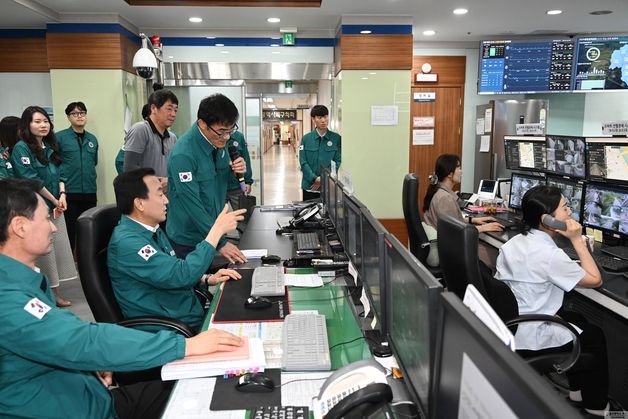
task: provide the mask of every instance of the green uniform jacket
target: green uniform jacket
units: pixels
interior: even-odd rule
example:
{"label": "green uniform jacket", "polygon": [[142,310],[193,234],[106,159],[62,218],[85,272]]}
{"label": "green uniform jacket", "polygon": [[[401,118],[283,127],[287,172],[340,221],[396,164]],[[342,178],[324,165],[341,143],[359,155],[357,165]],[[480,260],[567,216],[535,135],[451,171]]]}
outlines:
{"label": "green uniform jacket", "polygon": [[[193,247],[204,239],[225,205],[227,188],[231,176],[230,161],[229,155],[226,149],[218,149],[212,146],[200,132],[195,123],[175,144],[168,161],[168,197],[170,201],[167,222],[167,234],[177,244]],[[219,242],[218,248],[222,247],[226,241],[224,237]]]}
{"label": "green uniform jacket", "polygon": [[56,133],[56,136],[62,161],[60,168],[61,172],[61,176],[67,179],[65,184],[67,193],[75,193],[92,194],[97,192],[96,181],[96,166],[98,162],[98,141],[94,135],[86,131],[82,141],[72,128],[69,128]]}
{"label": "green uniform jacket", "polygon": [[124,146],[122,146],[117,155],[115,161],[115,165],[117,173],[120,174],[125,170],[123,170],[124,166],[124,159],[125,155]]}
{"label": "green uniform jacket", "polygon": [[[253,185],[252,171],[250,157],[247,144],[244,136],[241,132],[237,131],[232,134],[232,135],[226,146],[227,152],[230,146],[235,146],[238,152],[239,156],[243,157],[246,163],[246,171],[244,175],[245,183],[249,185]],[[240,189],[240,185],[238,180],[234,173],[232,175],[229,182],[228,188],[229,190],[236,189]]]}
{"label": "green uniform jacket", "polygon": [[69,311],[56,308],[55,301],[47,282],[41,274],[13,259],[0,253],[0,311],[2,319],[0,325],[0,417],[60,418],[116,418],[111,395],[92,371],[134,371],[155,367],[183,357],[185,352],[185,341],[182,336],[165,331],[154,334],[110,324],[85,322]]}
{"label": "green uniform jacket", "polygon": [[204,311],[193,289],[210,265],[217,250],[203,239],[190,254],[183,260],[176,257],[164,232],[158,228],[155,235],[142,225],[126,216],[122,216],[119,225],[115,228],[108,247],[107,263],[115,295],[125,317],[130,317],[152,315],[169,317],[181,320],[191,327],[199,329],[204,319]]}
{"label": "green uniform jacket", "polygon": [[4,158],[3,154],[5,149],[5,147],[0,147],[0,179],[5,178],[13,177],[13,169],[11,164],[9,160]]}
{"label": "green uniform jacket", "polygon": [[339,168],[341,163],[341,135],[328,130],[324,137],[320,137],[315,128],[313,131],[303,136],[301,142],[299,154],[299,160],[303,176],[301,186],[303,190],[309,190],[311,186],[320,174],[320,166],[330,168],[332,159],[336,163],[336,167]]}
{"label": "green uniform jacket", "polygon": [[[43,164],[33,155],[25,142],[21,140],[16,143],[11,155],[11,162],[13,166],[14,173],[14,177],[19,178],[25,178],[38,180],[42,182],[44,187],[53,195],[58,199],[60,195],[59,183],[67,180],[61,175],[59,167],[50,161],[50,157],[53,152],[52,148],[46,146],[45,153],[50,162]],[[50,202],[46,200],[48,205],[51,209],[55,206]]]}

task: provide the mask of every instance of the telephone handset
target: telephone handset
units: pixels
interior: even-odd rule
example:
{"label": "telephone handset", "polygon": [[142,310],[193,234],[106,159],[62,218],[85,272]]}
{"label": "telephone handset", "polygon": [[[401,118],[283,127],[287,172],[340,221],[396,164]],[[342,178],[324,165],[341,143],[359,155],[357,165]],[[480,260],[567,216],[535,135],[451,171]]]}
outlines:
{"label": "telephone handset", "polygon": [[541,218],[541,223],[547,227],[553,229],[555,229],[565,231],[567,230],[567,227],[566,222],[559,220],[556,219],[552,216],[548,214],[543,214]]}
{"label": "telephone handset", "polygon": [[[373,408],[392,400],[392,392],[386,381],[386,370],[376,361],[370,359],[354,362],[336,371],[326,380],[318,396],[313,399],[313,409],[315,419],[334,419],[356,417],[363,417],[363,408]],[[352,412],[356,413],[355,417]]]}
{"label": "telephone handset", "polygon": [[305,223],[305,222],[319,213],[323,205],[318,203],[314,203],[309,205],[308,205],[301,209],[297,211],[293,219],[289,223],[291,227],[297,227]]}

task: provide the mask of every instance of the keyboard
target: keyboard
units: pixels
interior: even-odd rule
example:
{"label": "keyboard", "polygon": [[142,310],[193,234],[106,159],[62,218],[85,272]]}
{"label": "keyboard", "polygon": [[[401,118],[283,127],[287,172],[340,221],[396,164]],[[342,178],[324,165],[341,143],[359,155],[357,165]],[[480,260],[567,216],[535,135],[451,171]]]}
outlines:
{"label": "keyboard", "polygon": [[305,406],[261,406],[253,409],[249,419],[309,419],[309,408]]}
{"label": "keyboard", "polygon": [[324,315],[309,313],[301,314],[290,314],[285,317],[283,326],[282,337],[282,347],[283,351],[282,362],[282,369],[286,371],[327,371],[331,370],[331,363],[327,333],[326,324]]}
{"label": "keyboard", "polygon": [[295,233],[297,244],[297,252],[304,251],[321,251],[321,244],[317,232],[308,232],[306,233]]}
{"label": "keyboard", "polygon": [[[612,256],[596,251],[592,256],[599,266],[603,269],[607,271],[618,272],[623,272],[628,271],[628,261],[616,258]],[[580,259],[573,247],[566,247],[561,249],[572,259],[576,260]]]}
{"label": "keyboard", "polygon": [[285,296],[285,283],[283,267],[271,266],[255,267],[252,277],[251,296]]}

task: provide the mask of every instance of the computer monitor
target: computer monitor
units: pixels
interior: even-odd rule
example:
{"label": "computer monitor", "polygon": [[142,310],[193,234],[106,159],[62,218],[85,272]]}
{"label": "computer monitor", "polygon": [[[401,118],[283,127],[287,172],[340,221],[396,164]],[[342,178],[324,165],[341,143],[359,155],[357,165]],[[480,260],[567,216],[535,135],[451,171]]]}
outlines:
{"label": "computer monitor", "polygon": [[558,187],[561,191],[567,202],[570,206],[572,211],[572,218],[577,221],[580,222],[582,214],[582,204],[584,185],[585,184],[575,181],[557,177],[547,177],[547,185]]}
{"label": "computer monitor", "polygon": [[628,83],[625,77],[626,66],[623,52],[628,44],[628,35],[603,35],[588,37],[578,37],[573,76],[573,90],[596,91],[628,89]]}
{"label": "computer monitor", "polygon": [[336,224],[337,209],[336,202],[336,180],[330,176],[327,179],[327,188],[328,200],[327,198],[328,204],[327,209],[329,218],[334,226],[335,228]]}
{"label": "computer monitor", "polygon": [[377,219],[376,220],[367,208],[361,208],[362,228],[362,269],[359,273],[362,279],[364,289],[377,321],[377,324],[374,329],[380,332],[380,339],[385,339],[388,332],[385,305],[386,307],[386,284],[384,250],[384,237],[386,230]]}
{"label": "computer monitor", "polygon": [[362,217],[361,212],[363,208],[367,208],[356,198],[348,195],[344,197],[345,231],[345,242],[343,242],[345,252],[356,269],[357,273],[361,272],[362,266]]}
{"label": "computer monitor", "polygon": [[582,223],[584,226],[599,229],[608,234],[617,235],[625,239],[628,235],[628,187],[624,186],[592,183],[588,183],[586,188]]}
{"label": "computer monitor", "polygon": [[504,142],[506,165],[509,170],[521,170],[544,171],[546,167],[546,156],[545,143],[546,141],[544,136],[504,136]]}
{"label": "computer monitor", "polygon": [[345,194],[344,190],[343,185],[340,181],[336,181],[336,190],[335,194],[336,204],[335,206],[336,210],[336,221],[335,225],[339,240],[344,244],[346,240],[345,235],[345,223],[344,198]]}
{"label": "computer monitor", "polygon": [[391,234],[386,234],[384,241],[385,247],[387,288],[387,302],[389,330],[389,343],[402,370],[405,382],[415,402],[420,405],[424,412],[429,411],[429,396],[436,338],[436,333],[440,302],[439,295],[442,291],[442,287],[430,272]]}
{"label": "computer monitor", "polygon": [[566,136],[546,135],[546,172],[580,179],[584,178],[586,174],[585,165],[585,137]]}
{"label": "computer monitor", "polygon": [[463,304],[455,294],[446,292],[441,294],[442,313],[440,321],[436,347],[430,418],[461,418],[468,417],[488,419],[532,418],[539,419],[550,418],[554,419],[580,417],[579,412],[575,409],[517,354],[513,352]]}
{"label": "computer monitor", "polygon": [[329,199],[328,190],[328,177],[330,177],[330,174],[329,169],[325,168],[326,167],[321,167],[321,178],[320,189],[321,199],[323,204],[325,208],[328,208],[328,197]]}
{"label": "computer monitor", "polygon": [[509,207],[514,209],[521,210],[521,202],[524,195],[528,190],[535,186],[545,183],[545,178],[538,176],[536,176],[513,173],[511,179],[511,185],[509,199]]}
{"label": "computer monitor", "polygon": [[628,182],[628,138],[596,137],[587,137],[586,144],[588,168],[588,179],[594,181],[603,181],[607,180],[619,182]]}
{"label": "computer monitor", "polygon": [[489,200],[493,199],[497,196],[498,188],[499,184],[497,180],[483,179],[479,183],[477,195],[479,199]]}

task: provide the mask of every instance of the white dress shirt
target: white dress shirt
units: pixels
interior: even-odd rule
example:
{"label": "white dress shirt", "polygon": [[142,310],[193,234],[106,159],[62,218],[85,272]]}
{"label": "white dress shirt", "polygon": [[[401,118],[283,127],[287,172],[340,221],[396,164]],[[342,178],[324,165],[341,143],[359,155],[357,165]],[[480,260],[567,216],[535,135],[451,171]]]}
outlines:
{"label": "white dress shirt", "polygon": [[[496,278],[507,283],[515,296],[519,307],[519,314],[540,314],[555,315],[563,303],[564,292],[572,290],[587,273],[576,262],[571,260],[554,242],[548,234],[533,228],[528,234],[515,236],[501,247],[496,265]],[[562,327],[544,322],[519,323],[515,337],[516,349],[525,349],[536,350],[564,345],[572,340],[571,334]]]}

